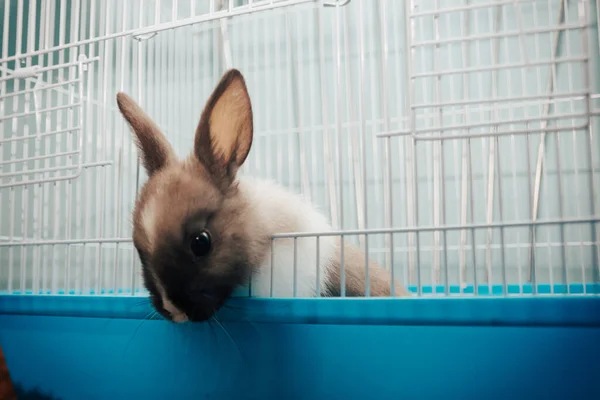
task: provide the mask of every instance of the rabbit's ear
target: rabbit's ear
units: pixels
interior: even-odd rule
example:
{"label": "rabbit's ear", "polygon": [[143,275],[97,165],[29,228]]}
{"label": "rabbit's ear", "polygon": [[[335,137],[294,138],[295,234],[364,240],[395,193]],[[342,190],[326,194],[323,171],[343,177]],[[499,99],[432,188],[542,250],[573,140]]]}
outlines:
{"label": "rabbit's ear", "polygon": [[122,114],[127,121],[137,138],[137,144],[141,152],[142,162],[149,176],[151,176],[169,163],[175,158],[175,154],[170,144],[158,127],[152,120],[136,103],[136,102],[123,92],[117,93],[117,100],[118,106]]}
{"label": "rabbit's ear", "polygon": [[209,170],[214,177],[221,181],[232,182],[238,169],[244,162],[251,147],[253,136],[253,122],[251,102],[243,76],[238,70],[232,69],[225,73],[208,100],[195,133],[194,154]]}

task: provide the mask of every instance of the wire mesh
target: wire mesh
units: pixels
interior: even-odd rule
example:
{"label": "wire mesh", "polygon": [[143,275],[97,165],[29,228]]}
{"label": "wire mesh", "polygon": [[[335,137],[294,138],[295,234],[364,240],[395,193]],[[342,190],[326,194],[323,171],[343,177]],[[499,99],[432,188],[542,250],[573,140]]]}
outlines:
{"label": "wire mesh", "polygon": [[[28,147],[19,157],[9,139],[41,131],[15,124],[14,112],[29,110],[27,93],[10,97],[14,90],[5,84],[19,67],[57,68],[43,79],[47,108],[68,106],[48,113],[52,121],[42,132],[51,132],[62,113],[84,118],[82,127],[62,121],[61,129],[80,128],[81,146],[73,165],[82,166],[80,176],[54,182],[36,182],[0,188],[0,291],[15,293],[143,293],[139,262],[131,243],[131,208],[144,178],[129,131],[116,109],[114,94],[120,89],[132,94],[163,129],[180,155],[188,153],[202,106],[224,70],[233,66],[244,72],[254,106],[255,144],[241,173],[273,180],[307,197],[329,217],[337,234],[356,244],[418,294],[516,294],[566,291],[596,293],[599,275],[597,232],[598,144],[598,56],[597,7],[594,1],[535,0],[509,1],[429,0],[425,1],[361,0],[331,2],[299,1],[214,1],[138,0],[129,2],[85,0],[4,1],[0,62],[0,163],[12,164],[26,156],[30,164],[43,161],[34,157],[63,156],[59,147]],[[84,54],[89,62],[83,75],[69,75]],[[34,90],[35,79],[22,79],[20,90]],[[66,95],[74,78],[82,84],[73,96]],[[282,232],[274,241],[290,236]]]}
{"label": "wire mesh", "polygon": [[[91,167],[91,165],[83,165],[81,161],[81,151],[83,139],[82,128],[84,124],[83,105],[82,101],[84,88],[83,75],[89,62],[85,56],[81,56],[80,60],[73,63],[43,68],[37,66],[20,68],[0,80],[6,90],[3,99],[4,113],[0,118],[0,122],[10,120],[12,134],[5,134],[0,141],[5,147],[5,153],[0,164],[0,188],[38,184],[78,178],[83,167]],[[44,84],[52,79],[51,73],[57,73],[65,79],[56,83]],[[53,120],[52,115],[59,116]]]}

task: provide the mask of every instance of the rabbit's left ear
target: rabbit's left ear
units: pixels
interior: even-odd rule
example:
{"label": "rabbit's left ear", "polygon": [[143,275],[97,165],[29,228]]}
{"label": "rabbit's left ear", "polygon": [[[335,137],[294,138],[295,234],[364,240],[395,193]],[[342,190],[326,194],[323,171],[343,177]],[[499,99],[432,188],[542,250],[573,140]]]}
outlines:
{"label": "rabbit's left ear", "polygon": [[238,70],[233,69],[226,72],[208,100],[195,133],[194,154],[208,169],[214,177],[220,180],[226,179],[230,184],[234,179],[238,168],[242,166],[250,150],[253,138],[253,120],[251,102],[243,76]]}
{"label": "rabbit's left ear", "polygon": [[123,92],[117,93],[117,101],[119,109],[131,128],[137,138],[136,142],[141,152],[142,161],[148,175],[151,176],[158,171],[173,161],[176,157],[175,153],[167,139],[150,117],[143,111],[133,99]]}

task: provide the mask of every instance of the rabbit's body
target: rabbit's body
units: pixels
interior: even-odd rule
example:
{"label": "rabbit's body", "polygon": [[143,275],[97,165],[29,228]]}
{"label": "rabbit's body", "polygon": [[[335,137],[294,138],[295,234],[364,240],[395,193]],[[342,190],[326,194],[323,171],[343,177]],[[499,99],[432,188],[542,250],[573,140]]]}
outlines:
{"label": "rabbit's body", "polygon": [[[209,319],[235,291],[251,282],[253,295],[264,297],[272,295],[279,297],[312,297],[316,295],[337,296],[341,287],[342,257],[347,296],[365,295],[365,255],[345,242],[343,258],[339,237],[321,236],[318,247],[316,237],[280,239],[272,240],[272,234],[290,232],[328,232],[331,228],[325,217],[300,196],[291,193],[271,182],[238,177],[237,172],[247,157],[253,138],[252,108],[245,82],[239,71],[231,70],[224,75],[207,102],[196,131],[193,150],[188,158],[180,160],[161,131],[136,103],[122,92],[116,96],[119,109],[135,133],[145,169],[149,178],[140,191],[133,214],[133,241],[141,261],[144,281],[156,310],[169,320],[179,322],[188,320],[201,321]],[[369,263],[371,296],[389,296],[392,280],[388,272],[373,263]],[[407,294],[397,284],[396,294]],[[272,253],[274,262],[271,276]]]}
{"label": "rabbit's body", "polygon": [[[294,297],[294,281],[296,281],[296,297],[314,297],[317,293],[317,282],[322,295],[329,288],[332,264],[337,244],[334,236],[323,236],[319,238],[318,254],[316,237],[296,238],[296,252],[294,257],[294,239],[282,238],[273,240],[273,297]],[[270,238],[275,233],[322,232],[330,232],[332,228],[325,217],[303,198],[270,181],[241,177],[239,181],[239,188],[242,196],[248,199],[249,211],[257,223],[262,225],[265,233]],[[268,297],[271,293],[271,251],[270,246],[263,255],[260,265],[253,275],[251,287],[253,296]],[[319,275],[317,271],[317,253],[319,258]],[[292,267],[296,264],[296,270]]]}

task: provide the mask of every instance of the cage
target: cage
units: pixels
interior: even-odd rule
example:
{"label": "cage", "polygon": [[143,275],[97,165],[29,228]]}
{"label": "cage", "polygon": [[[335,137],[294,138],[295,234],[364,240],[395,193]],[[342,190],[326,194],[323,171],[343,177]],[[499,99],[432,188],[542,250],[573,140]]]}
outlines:
{"label": "cage", "polygon": [[[600,128],[598,5],[594,0],[129,0],[2,0],[0,6],[0,340],[13,381],[24,393],[38,390],[58,399],[277,398],[599,398],[600,318],[600,249],[598,244],[600,151],[596,134]],[[411,298],[257,298],[243,288],[211,323],[174,325],[155,317],[142,282],[140,264],[131,241],[131,209],[145,177],[128,127],[118,112],[114,94],[122,90],[132,95],[160,126],[180,155],[188,153],[202,106],[223,72],[232,66],[244,72],[254,109],[254,145],[240,173],[272,180],[306,197],[329,217],[337,236],[356,244],[409,288]],[[272,240],[320,235],[280,232]]]}

